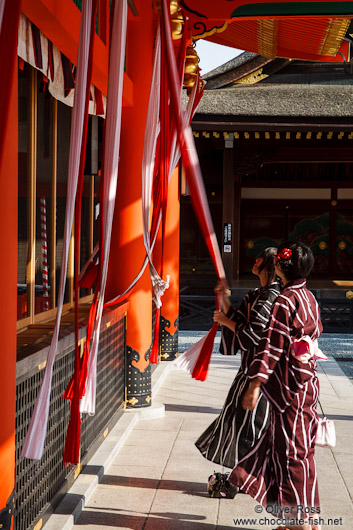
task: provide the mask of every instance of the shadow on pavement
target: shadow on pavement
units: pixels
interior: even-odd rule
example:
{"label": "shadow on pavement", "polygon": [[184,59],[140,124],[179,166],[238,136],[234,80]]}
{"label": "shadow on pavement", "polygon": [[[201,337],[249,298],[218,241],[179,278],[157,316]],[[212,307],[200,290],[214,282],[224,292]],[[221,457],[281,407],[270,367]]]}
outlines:
{"label": "shadow on pavement", "polygon": [[187,412],[194,413],[192,412],[206,413],[219,414],[221,410],[220,408],[216,408],[203,406],[193,406],[185,405],[169,404],[165,404],[165,410],[168,411],[183,412]]}
{"label": "shadow on pavement", "polygon": [[206,489],[206,482],[201,483],[185,481],[180,481],[164,479],[155,479],[123,476],[105,475],[100,483],[106,485],[148,489],[157,489],[175,491],[182,491],[187,494],[204,493],[204,496],[208,496]]}

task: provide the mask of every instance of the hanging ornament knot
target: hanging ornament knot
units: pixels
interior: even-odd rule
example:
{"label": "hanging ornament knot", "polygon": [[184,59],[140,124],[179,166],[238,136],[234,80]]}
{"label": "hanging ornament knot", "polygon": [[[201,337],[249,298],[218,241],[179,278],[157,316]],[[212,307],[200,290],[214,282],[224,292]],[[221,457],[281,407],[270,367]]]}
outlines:
{"label": "hanging ornament knot", "polygon": [[165,290],[169,288],[169,283],[170,277],[171,276],[167,275],[167,281],[165,281],[161,278],[158,276],[154,276],[151,278],[152,284],[153,289],[155,296],[152,298],[157,308],[158,308],[162,306],[161,298],[164,294]]}

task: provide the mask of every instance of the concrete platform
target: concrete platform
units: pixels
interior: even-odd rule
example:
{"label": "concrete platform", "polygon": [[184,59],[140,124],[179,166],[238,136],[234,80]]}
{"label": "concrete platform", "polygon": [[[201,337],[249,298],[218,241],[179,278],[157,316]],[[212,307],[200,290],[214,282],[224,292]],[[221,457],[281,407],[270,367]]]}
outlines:
{"label": "concrete platform", "polygon": [[[154,373],[154,401],[164,406],[165,414],[161,418],[161,407],[157,406],[159,412],[154,418],[128,413],[121,419],[77,480],[73,488],[45,526],[45,530],[94,530],[111,529],[150,530],[223,530],[230,528],[241,530],[268,530],[277,526],[272,515],[264,512],[252,498],[246,495],[238,495],[234,500],[209,498],[206,489],[207,478],[212,471],[223,469],[204,459],[194,446],[194,441],[218,414],[239,365],[239,358],[214,354],[207,381],[197,382],[184,372],[173,369],[170,363],[162,363]],[[334,449],[317,448],[317,458],[323,530],[353,529],[353,385],[331,355],[329,362],[320,364],[319,371],[321,389],[320,402],[324,414],[335,421],[338,443]],[[353,336],[323,335],[320,344],[326,354],[339,351],[340,336],[347,349],[347,340],[353,346]],[[203,332],[181,332],[179,344],[182,352],[200,336]]]}

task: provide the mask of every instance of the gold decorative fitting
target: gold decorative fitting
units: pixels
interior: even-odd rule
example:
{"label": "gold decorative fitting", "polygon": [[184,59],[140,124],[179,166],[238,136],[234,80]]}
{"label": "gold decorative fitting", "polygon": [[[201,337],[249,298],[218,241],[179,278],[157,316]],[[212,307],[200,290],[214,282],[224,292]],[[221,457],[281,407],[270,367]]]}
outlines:
{"label": "gold decorative fitting", "polygon": [[174,15],[179,9],[179,1],[177,0],[170,0],[170,11],[171,15]]}
{"label": "gold decorative fitting", "polygon": [[[203,89],[204,84],[202,80],[201,81],[201,77],[200,79],[198,89],[199,93],[201,93]],[[187,87],[187,95],[190,96],[192,92],[192,87]]]}
{"label": "gold decorative fitting", "polygon": [[152,401],[152,397],[151,396],[147,396],[146,398],[146,402],[149,403]]}
{"label": "gold decorative fitting", "polygon": [[353,291],[349,290],[351,291],[347,291],[346,294],[346,298],[349,299],[353,299]]}
{"label": "gold decorative fitting", "polygon": [[263,68],[261,68],[256,71],[241,78],[235,81],[234,84],[246,85],[250,85],[255,84],[264,79],[268,77],[268,76],[269,75],[261,73],[263,72]]}
{"label": "gold decorative fitting", "polygon": [[201,34],[197,35],[193,35],[193,40],[198,40],[202,38],[202,39],[208,36],[210,36],[216,33],[221,33],[226,30],[228,26],[228,22],[226,20],[223,25],[221,27],[217,27],[215,26],[208,31],[206,31]]}
{"label": "gold decorative fitting", "polygon": [[80,473],[82,469],[82,464],[80,463],[78,463],[75,469],[74,474],[74,479],[76,479]]}
{"label": "gold decorative fitting", "polygon": [[338,245],[339,249],[341,250],[345,250],[346,248],[346,243],[344,241],[340,241]]}
{"label": "gold decorative fitting", "polygon": [[197,74],[194,73],[184,74],[184,86],[187,87],[193,87],[195,84],[197,80]]}
{"label": "gold decorative fitting", "polygon": [[167,353],[163,353],[165,354],[161,354],[161,358],[166,359],[170,357],[171,356]]}
{"label": "gold decorative fitting", "polygon": [[319,244],[319,248],[322,250],[325,250],[327,246],[325,242],[323,241],[322,240]]}
{"label": "gold decorative fitting", "polygon": [[34,530],[40,530],[42,528],[43,524],[43,519],[41,518],[37,523],[34,528]]}
{"label": "gold decorative fitting", "polygon": [[332,206],[336,206],[337,204],[337,200],[332,200],[331,203]]}
{"label": "gold decorative fitting", "polygon": [[[176,13],[178,11],[179,7],[179,1],[177,0],[170,0],[170,14],[172,15]],[[161,12],[161,0],[153,0],[153,10],[158,14],[162,13]]]}
{"label": "gold decorative fitting", "polygon": [[173,40],[177,40],[181,39],[183,31],[184,19],[184,18],[183,14],[181,10],[179,10],[171,17],[172,35]]}
{"label": "gold decorative fitting", "polygon": [[185,74],[197,73],[198,69],[199,58],[197,54],[195,49],[191,46],[186,47],[185,68]]}
{"label": "gold decorative fitting", "polygon": [[133,406],[137,404],[138,403],[138,399],[137,399],[134,397],[130,398],[132,399],[127,400],[127,403]]}
{"label": "gold decorative fitting", "polygon": [[247,244],[247,248],[250,249],[252,249],[254,246],[254,242],[251,240],[249,240]]}

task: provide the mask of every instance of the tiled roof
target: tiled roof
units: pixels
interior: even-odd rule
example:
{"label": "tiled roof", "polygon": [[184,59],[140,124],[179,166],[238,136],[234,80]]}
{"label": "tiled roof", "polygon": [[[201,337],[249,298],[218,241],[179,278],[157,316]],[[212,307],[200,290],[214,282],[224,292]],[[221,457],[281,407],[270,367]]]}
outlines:
{"label": "tiled roof", "polygon": [[202,99],[197,110],[197,114],[207,115],[242,116],[295,116],[340,117],[353,116],[353,85],[347,85],[279,84],[266,86],[259,84],[252,86],[239,86],[223,89],[205,91]]}

